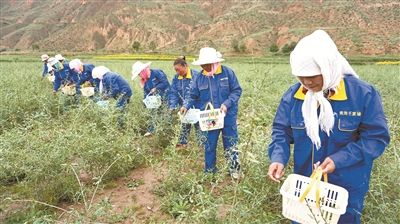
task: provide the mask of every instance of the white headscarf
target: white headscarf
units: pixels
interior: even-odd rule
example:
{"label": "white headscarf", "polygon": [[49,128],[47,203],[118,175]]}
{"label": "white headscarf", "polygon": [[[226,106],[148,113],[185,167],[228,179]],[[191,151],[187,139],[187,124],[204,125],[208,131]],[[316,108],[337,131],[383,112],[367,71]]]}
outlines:
{"label": "white headscarf", "polygon": [[[336,91],[344,74],[354,75],[358,78],[359,77],[344,57],[339,52],[335,44],[328,34],[322,30],[318,30],[300,40],[290,55],[290,62],[292,70],[292,74],[296,76],[308,77],[322,74],[323,78],[323,86],[321,91],[317,92],[307,91],[302,107],[302,112],[305,124],[307,134],[318,150],[321,146],[321,141],[319,135],[319,127],[329,136],[334,124],[334,116],[332,108],[328,100],[324,97],[323,92],[325,90],[332,90]],[[316,114],[320,106],[320,115]]]}
{"label": "white headscarf", "polygon": [[103,78],[104,76],[107,72],[111,72],[110,71],[107,67],[103,66],[99,66],[95,67],[92,71],[92,77],[100,80],[99,87],[99,92],[102,93],[103,91]]}

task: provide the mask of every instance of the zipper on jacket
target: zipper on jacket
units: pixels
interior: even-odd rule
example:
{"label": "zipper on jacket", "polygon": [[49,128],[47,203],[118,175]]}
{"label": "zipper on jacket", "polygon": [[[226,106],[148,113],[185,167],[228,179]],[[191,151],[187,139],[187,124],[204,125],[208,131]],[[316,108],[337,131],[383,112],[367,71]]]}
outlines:
{"label": "zipper on jacket", "polygon": [[185,97],[184,81],[184,79],[182,79],[181,86],[183,88],[181,88],[183,92],[182,93],[182,101],[184,101]]}
{"label": "zipper on jacket", "polygon": [[183,91],[181,96],[181,93],[179,92],[179,88],[177,92],[178,92],[178,98],[179,96],[182,101],[183,104],[185,100],[185,89],[183,89],[184,85],[183,84],[183,78],[181,82],[182,90]]}
{"label": "zipper on jacket", "polygon": [[[213,105],[214,107],[214,104],[212,92],[211,88],[212,86],[211,85],[210,76],[207,76],[209,84],[209,89],[211,98],[211,102]],[[214,79],[214,76],[213,77]]]}

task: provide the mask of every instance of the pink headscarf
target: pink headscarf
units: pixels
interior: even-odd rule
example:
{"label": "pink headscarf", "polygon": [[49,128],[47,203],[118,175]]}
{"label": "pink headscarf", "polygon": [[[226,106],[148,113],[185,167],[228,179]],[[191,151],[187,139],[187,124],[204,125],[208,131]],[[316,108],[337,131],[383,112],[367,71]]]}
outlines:
{"label": "pink headscarf", "polygon": [[215,73],[217,69],[220,64],[220,62],[215,62],[217,63],[210,64],[212,65],[211,67],[211,71],[206,73],[205,75],[208,76],[213,76]]}
{"label": "pink headscarf", "polygon": [[149,67],[149,66],[147,67],[140,72],[139,75],[141,79],[140,80],[140,84],[141,88],[144,88],[145,83],[147,82],[150,77],[150,73],[148,69]]}

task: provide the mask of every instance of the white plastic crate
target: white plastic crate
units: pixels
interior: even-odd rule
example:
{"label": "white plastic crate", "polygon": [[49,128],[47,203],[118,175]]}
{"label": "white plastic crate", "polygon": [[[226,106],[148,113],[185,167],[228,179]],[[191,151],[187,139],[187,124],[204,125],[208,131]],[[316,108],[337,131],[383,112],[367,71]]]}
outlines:
{"label": "white plastic crate", "polygon": [[50,75],[50,73],[47,77],[48,81],[53,82],[55,81],[55,76],[54,75]]}
{"label": "white plastic crate", "polygon": [[147,95],[145,99],[143,101],[146,107],[146,108],[151,109],[155,109],[160,107],[162,103],[161,98],[161,96],[159,95]]}
{"label": "white plastic crate", "polygon": [[108,109],[109,105],[109,101],[105,100],[99,100],[101,101],[97,101],[96,103],[99,107],[104,109]]}
{"label": "white plastic crate", "polygon": [[[348,191],[342,187],[324,182],[318,180],[314,182],[311,178],[296,174],[290,174],[280,189],[283,200],[282,205],[282,212],[283,216],[291,220],[301,223],[311,224],[312,223],[317,223],[336,224],[338,221],[341,215],[345,213],[348,201]],[[305,195],[305,200],[301,202],[300,199],[310,183],[314,185],[309,190],[308,194]],[[317,196],[319,193],[319,208],[317,205]],[[318,193],[316,189],[319,189]]]}
{"label": "white plastic crate", "polygon": [[198,109],[189,109],[184,116],[182,114],[178,113],[179,116],[182,123],[187,123],[194,124],[198,122],[199,120],[199,114],[200,110]]}
{"label": "white plastic crate", "polygon": [[89,97],[94,95],[94,92],[95,88],[93,87],[84,87],[80,89],[82,96]]}
{"label": "white plastic crate", "polygon": [[76,90],[75,86],[71,85],[70,86],[66,86],[62,87],[61,91],[66,95],[74,95],[76,94]]}
{"label": "white plastic crate", "polygon": [[[209,131],[213,130],[222,129],[224,126],[224,121],[225,113],[221,112],[220,108],[214,109],[213,105],[210,103],[208,103],[204,111],[200,111],[199,114],[199,121],[200,129],[203,131]],[[211,108],[209,109],[207,111],[207,108]]]}

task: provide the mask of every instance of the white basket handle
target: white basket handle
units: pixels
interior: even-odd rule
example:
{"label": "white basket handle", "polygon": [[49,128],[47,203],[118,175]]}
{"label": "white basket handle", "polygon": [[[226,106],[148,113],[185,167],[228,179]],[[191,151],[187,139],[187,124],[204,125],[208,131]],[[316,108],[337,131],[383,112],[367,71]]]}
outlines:
{"label": "white basket handle", "polygon": [[212,110],[214,110],[213,104],[210,103],[212,102],[208,102],[204,110],[207,110],[208,108]]}
{"label": "white basket handle", "polygon": [[146,95],[146,99],[148,96],[160,96],[158,93],[154,92],[155,93],[150,93]]}
{"label": "white basket handle", "polygon": [[322,175],[324,178],[324,182],[327,183],[328,181],[327,174],[322,172],[322,169],[318,168],[316,169],[315,169],[310,177],[311,181],[309,185],[308,185],[306,189],[300,197],[300,202],[304,201],[305,199],[305,198],[312,188],[315,187],[316,191],[316,205],[319,209],[320,205],[320,190],[319,185]]}

